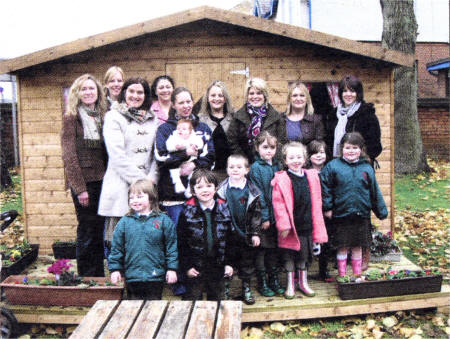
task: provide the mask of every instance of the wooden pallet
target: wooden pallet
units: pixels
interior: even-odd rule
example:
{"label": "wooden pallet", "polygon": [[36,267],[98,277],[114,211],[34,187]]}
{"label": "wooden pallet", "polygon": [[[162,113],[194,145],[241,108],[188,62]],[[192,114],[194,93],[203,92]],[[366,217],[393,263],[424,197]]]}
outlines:
{"label": "wooden pallet", "polygon": [[[243,305],[242,322],[258,322],[297,319],[304,319],[334,317],[395,311],[437,307],[448,307],[450,303],[450,285],[443,285],[441,292],[390,297],[352,300],[340,300],[335,283],[325,283],[309,278],[309,284],[316,292],[316,296],[312,298],[305,297],[297,290],[295,299],[289,300],[282,297],[274,297],[268,298],[260,296],[254,287],[256,302],[253,306]],[[19,322],[34,323],[46,323],[79,324],[90,308],[86,307],[47,307],[12,305],[8,306],[15,315]],[[393,264],[393,268],[398,268],[414,270],[419,268],[403,257],[401,261]],[[235,278],[232,283],[232,296],[238,297],[240,293],[240,280]],[[163,298],[168,301],[181,299],[172,295],[171,290],[165,287]],[[388,263],[371,263],[369,268],[384,268]],[[317,264],[311,268],[310,277],[317,273]],[[280,274],[281,281],[284,285],[284,275]],[[256,287],[256,281],[252,281],[252,286]],[[335,276],[337,271],[331,271]]]}

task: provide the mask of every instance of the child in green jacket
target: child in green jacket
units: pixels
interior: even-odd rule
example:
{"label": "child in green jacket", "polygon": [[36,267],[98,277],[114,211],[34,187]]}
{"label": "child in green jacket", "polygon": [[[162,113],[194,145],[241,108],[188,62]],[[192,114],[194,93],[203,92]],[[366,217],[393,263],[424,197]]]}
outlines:
{"label": "child in green jacket", "polygon": [[153,184],[148,180],[138,180],[129,187],[129,198],[130,212],[119,221],[114,232],[111,252],[108,263],[112,282],[116,283],[122,280],[122,274],[125,277],[128,299],[141,300],[161,300],[164,280],[171,284],[177,281],[178,258],[176,229],[170,218],[166,214],[159,212],[157,193]]}

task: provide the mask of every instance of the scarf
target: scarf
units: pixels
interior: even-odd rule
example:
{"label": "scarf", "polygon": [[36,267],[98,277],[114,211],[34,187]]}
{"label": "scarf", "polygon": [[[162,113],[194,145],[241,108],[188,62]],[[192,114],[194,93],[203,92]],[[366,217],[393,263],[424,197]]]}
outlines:
{"label": "scarf", "polygon": [[262,105],[261,107],[257,108],[247,103],[247,111],[250,117],[251,121],[250,125],[247,132],[248,143],[251,147],[252,146],[255,138],[260,134],[263,123],[265,118],[267,114],[267,109],[266,105]]}
{"label": "scarf", "polygon": [[338,119],[338,123],[337,124],[334,132],[333,157],[339,157],[339,153],[340,143],[342,139],[346,132],[346,127],[348,119],[349,118],[354,115],[355,112],[360,108],[361,102],[356,101],[346,108],[340,103],[339,103],[336,114]]}
{"label": "scarf", "polygon": [[115,102],[112,108],[116,109],[116,110],[127,118],[131,120],[133,120],[139,124],[141,124],[148,120],[153,118],[154,117],[152,113],[148,111],[144,110],[139,110],[135,108],[130,107],[125,103],[120,103]]}
{"label": "scarf", "polygon": [[89,148],[101,148],[103,143],[102,138],[102,122],[101,118],[99,114],[95,109],[93,110],[84,105],[80,105],[78,109],[79,116],[80,116],[83,128],[84,140],[85,146]]}

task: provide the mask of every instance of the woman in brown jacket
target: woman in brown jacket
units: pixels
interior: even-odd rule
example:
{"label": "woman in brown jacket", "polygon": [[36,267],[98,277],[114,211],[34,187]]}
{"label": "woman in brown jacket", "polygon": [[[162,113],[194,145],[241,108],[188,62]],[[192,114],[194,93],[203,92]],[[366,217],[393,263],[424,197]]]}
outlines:
{"label": "woman in brown jacket", "polygon": [[[276,137],[280,145],[284,145],[287,141],[285,123],[281,116],[269,102],[268,90],[266,82],[262,79],[258,78],[253,78],[248,80],[246,84],[245,95],[246,102],[234,115],[233,119],[230,124],[227,134],[232,154],[240,153],[245,155],[248,159],[250,164],[253,163],[256,152],[253,143],[255,138],[263,131],[267,131],[272,135]],[[277,157],[281,158],[281,153],[277,151]],[[280,150],[281,146],[276,148]]]}
{"label": "woman in brown jacket", "polygon": [[92,75],[84,74],[75,80],[70,89],[66,111],[63,116],[61,137],[62,143],[62,155],[66,176],[66,182],[71,191],[78,221],[77,234],[77,257],[78,275],[83,276],[104,276],[103,261],[103,236],[104,218],[97,215],[99,199],[106,162],[106,154],[102,134],[103,117],[106,110],[106,100],[100,84]]}

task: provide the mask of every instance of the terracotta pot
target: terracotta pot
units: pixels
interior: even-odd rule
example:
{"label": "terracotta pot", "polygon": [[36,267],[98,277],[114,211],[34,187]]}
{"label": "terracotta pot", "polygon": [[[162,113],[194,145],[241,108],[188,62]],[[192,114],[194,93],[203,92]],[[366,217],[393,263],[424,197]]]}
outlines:
{"label": "terracotta pot", "polygon": [[11,275],[18,274],[20,273],[32,263],[36,260],[39,250],[39,244],[31,244],[31,251],[22,256],[20,259],[10,265],[6,266],[2,266],[1,270],[1,274],[0,281],[2,281],[6,278]]}
{"label": "terracotta pot", "polygon": [[383,297],[425,293],[440,292],[442,283],[442,275],[433,275],[431,276],[417,277],[389,280],[365,281],[358,283],[354,282],[346,283],[338,283],[338,290],[340,298],[344,300]]}
{"label": "terracotta pot", "polygon": [[[25,276],[21,275],[14,275],[9,277],[4,281],[0,285],[5,291],[7,301],[11,304],[38,305],[47,306],[92,306],[98,300],[119,300],[122,298],[123,286],[94,286],[85,288],[74,286],[52,286],[30,285],[25,285],[21,283]],[[93,280],[102,285],[110,279],[97,277],[83,277],[85,281]],[[45,277],[50,280],[55,280],[54,277]],[[28,279],[35,279],[38,277],[33,277],[29,276]]]}

